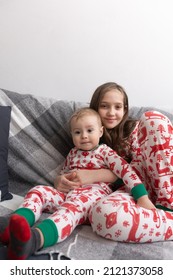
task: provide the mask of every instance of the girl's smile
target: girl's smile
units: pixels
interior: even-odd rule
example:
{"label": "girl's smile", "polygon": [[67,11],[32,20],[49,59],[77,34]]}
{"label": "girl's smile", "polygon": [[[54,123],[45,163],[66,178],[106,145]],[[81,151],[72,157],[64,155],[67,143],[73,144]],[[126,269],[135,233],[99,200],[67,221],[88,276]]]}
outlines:
{"label": "girl's smile", "polygon": [[103,125],[108,129],[111,129],[117,126],[121,121],[123,117],[125,112],[124,109],[124,97],[122,93],[116,89],[113,89],[105,93],[100,103],[98,110],[99,114],[101,117]]}

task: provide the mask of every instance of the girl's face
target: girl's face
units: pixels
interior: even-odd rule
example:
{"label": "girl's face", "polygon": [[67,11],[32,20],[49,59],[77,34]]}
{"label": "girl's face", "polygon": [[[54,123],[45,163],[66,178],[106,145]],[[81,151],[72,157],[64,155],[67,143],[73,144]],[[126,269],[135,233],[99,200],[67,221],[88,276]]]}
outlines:
{"label": "girl's face", "polygon": [[124,97],[123,93],[116,89],[113,89],[105,93],[99,105],[98,112],[101,118],[103,124],[105,128],[110,129],[111,129],[117,126],[121,121],[125,113],[124,108]]}

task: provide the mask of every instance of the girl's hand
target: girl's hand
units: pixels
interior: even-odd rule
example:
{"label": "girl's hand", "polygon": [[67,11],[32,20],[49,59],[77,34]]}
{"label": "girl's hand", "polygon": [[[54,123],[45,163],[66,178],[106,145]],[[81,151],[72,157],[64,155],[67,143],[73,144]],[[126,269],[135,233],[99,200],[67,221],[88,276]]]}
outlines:
{"label": "girl's hand", "polygon": [[141,207],[145,208],[146,209],[153,210],[151,209],[156,209],[156,208],[149,198],[148,199],[148,195],[145,195],[141,197],[137,200],[137,204]]}

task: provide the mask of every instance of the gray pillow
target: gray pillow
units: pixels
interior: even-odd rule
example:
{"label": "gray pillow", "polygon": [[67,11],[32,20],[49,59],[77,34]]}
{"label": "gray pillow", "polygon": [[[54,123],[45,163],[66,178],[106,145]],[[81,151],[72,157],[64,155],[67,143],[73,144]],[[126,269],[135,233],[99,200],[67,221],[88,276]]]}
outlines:
{"label": "gray pillow", "polygon": [[8,166],[7,162],[8,156],[8,143],[9,131],[9,127],[11,115],[11,107],[9,106],[0,106],[0,201],[12,199],[13,196],[12,195],[8,190]]}

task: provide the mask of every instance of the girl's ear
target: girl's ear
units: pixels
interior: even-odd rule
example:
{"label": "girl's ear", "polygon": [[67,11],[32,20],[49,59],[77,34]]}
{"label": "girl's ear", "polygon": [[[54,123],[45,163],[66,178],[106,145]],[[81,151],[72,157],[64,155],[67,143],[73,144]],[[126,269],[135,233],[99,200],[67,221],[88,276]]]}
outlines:
{"label": "girl's ear", "polygon": [[128,112],[128,108],[129,107],[125,106],[124,111],[124,115]]}
{"label": "girl's ear", "polygon": [[100,137],[102,137],[104,131],[104,127],[102,126],[100,129]]}

